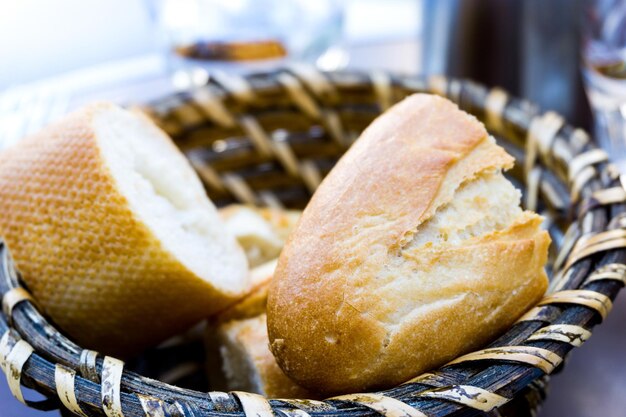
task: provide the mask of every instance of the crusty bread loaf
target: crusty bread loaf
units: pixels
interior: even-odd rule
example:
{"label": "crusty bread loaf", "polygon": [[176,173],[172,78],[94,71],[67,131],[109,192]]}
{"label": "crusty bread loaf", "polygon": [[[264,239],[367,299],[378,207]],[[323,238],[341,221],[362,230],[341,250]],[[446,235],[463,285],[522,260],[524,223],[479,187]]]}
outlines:
{"label": "crusty bread loaf", "polygon": [[271,349],[283,371],[302,386],[329,394],[377,389],[392,386],[488,343],[542,297],[548,283],[544,269],[549,243],[548,234],[540,229],[541,217],[519,209],[520,194],[500,173],[513,165],[513,158],[495,144],[480,122],[444,98],[417,94],[404,100],[374,121],[331,171],[315,193],[282,252],[268,297],[268,326]]}
{"label": "crusty bread loaf", "polygon": [[222,371],[226,381],[223,390],[238,390],[256,393],[272,398],[314,398],[313,394],[302,388],[288,378],[278,366],[274,357],[269,349],[265,313],[257,316],[243,320],[233,320],[218,326],[217,335],[222,366]]}
{"label": "crusty bread loaf", "polygon": [[288,236],[294,228],[301,213],[301,211],[272,208],[260,208],[241,205],[230,205],[219,210],[220,215],[225,222],[228,230],[234,235],[245,252],[251,267],[256,267],[266,262],[277,258],[281,251]]}
{"label": "crusty bread loaf", "polygon": [[5,240],[26,283],[45,312],[82,347],[96,349],[108,354],[130,354],[162,340],[220,310],[242,296],[248,289],[247,263],[243,252],[226,229],[193,170],[169,138],[146,118],[104,103],[91,106],[69,116],[0,154],[0,233]]}

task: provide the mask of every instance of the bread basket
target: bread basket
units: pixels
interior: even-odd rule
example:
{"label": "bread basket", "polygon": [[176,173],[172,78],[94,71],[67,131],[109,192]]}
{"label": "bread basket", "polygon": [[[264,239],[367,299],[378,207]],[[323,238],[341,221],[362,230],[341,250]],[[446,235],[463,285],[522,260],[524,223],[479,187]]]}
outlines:
{"label": "bread basket", "polygon": [[[375,116],[405,96],[418,91],[447,96],[464,110],[478,117],[518,161],[510,176],[524,191],[524,205],[541,213],[554,242],[550,259],[551,289],[542,301],[492,344],[394,388],[382,392],[350,394],[321,401],[269,399],[247,392],[205,392],[181,388],[141,376],[120,360],[82,349],[57,331],[37,310],[37,305],[19,279],[5,246],[0,248],[0,292],[4,311],[0,320],[0,365],[16,398],[32,407],[44,410],[60,408],[69,415],[121,417],[156,416],[271,417],[361,416],[414,417],[493,415],[497,416],[528,415],[541,402],[546,377],[559,368],[568,353],[591,336],[591,330],[609,314],[612,301],[626,281],[626,194],[616,169],[609,163],[607,154],[595,146],[588,134],[565,123],[563,118],[552,112],[542,113],[537,107],[496,88],[489,89],[470,81],[433,77],[425,78],[393,75],[382,72],[322,72],[298,65],[279,70],[242,77],[218,74],[197,90],[180,92],[141,107],[175,139],[199,173],[212,200],[219,206],[234,202],[259,205],[303,207],[325,174]],[[47,397],[39,402],[24,399],[22,386],[34,389]],[[149,364],[157,361],[148,360],[132,367],[150,375]]]}

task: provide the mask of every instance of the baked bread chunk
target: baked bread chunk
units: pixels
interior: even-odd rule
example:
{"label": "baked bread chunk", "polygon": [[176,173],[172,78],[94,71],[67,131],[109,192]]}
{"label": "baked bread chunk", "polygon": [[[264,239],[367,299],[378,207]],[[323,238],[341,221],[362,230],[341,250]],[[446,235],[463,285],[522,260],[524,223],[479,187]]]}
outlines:
{"label": "baked bread chunk", "polygon": [[0,154],[0,231],[24,280],[42,308],[68,335],[83,347],[117,355],[129,355],[165,339],[222,309],[244,295],[249,289],[247,263],[244,253],[225,227],[192,168],[170,139],[147,118],[104,102],[90,106],[66,117]]}
{"label": "baked bread chunk", "polygon": [[550,241],[548,234],[540,228],[542,217],[519,208],[520,194],[502,175],[502,170],[512,168],[513,158],[495,143],[481,123],[448,100],[435,96],[419,94],[410,96],[375,120],[329,173],[312,198],[282,252],[268,297],[268,326],[271,349],[285,373],[305,388],[329,394],[377,389],[396,385],[491,341],[541,298],[548,286],[544,266]]}

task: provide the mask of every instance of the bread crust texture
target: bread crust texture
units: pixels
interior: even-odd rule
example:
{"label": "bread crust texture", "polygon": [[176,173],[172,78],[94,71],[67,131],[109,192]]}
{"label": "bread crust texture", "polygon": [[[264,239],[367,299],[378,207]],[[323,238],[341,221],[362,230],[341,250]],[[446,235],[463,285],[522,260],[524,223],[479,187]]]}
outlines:
{"label": "bread crust texture", "polygon": [[[128,356],[169,337],[228,305],[242,296],[245,290],[229,293],[198,276],[171,253],[131,208],[127,200],[119,190],[99,147],[93,120],[96,113],[107,109],[110,104],[97,104],[70,115],[0,154],[0,232],[24,281],[45,313],[72,339],[84,348],[95,349],[110,355]],[[242,263],[241,273],[246,274],[246,260],[240,248]],[[162,131],[163,140],[171,141]],[[172,143],[172,152],[179,152]]]}
{"label": "bread crust texture", "polygon": [[403,100],[373,122],[326,177],[310,201],[282,253],[270,288],[268,302],[268,327],[271,349],[284,373],[305,388],[330,395],[385,388],[396,385],[493,340],[541,298],[547,287],[547,279],[544,269],[550,240],[548,234],[540,229],[541,217],[532,212],[523,212],[507,225],[465,239],[460,243],[441,242],[411,245],[423,226],[452,201],[463,186],[513,166],[514,159],[491,139],[481,123],[444,98],[417,93]]}

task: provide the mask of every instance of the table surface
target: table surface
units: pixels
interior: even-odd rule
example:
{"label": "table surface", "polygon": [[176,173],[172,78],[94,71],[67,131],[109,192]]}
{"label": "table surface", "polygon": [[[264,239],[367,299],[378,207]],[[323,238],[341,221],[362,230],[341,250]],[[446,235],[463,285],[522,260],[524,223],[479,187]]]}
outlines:
{"label": "table surface", "polygon": [[[14,88],[0,95],[0,147],[28,132],[37,129],[48,119],[57,117],[68,110],[94,98],[125,102],[131,97],[138,102],[160,95],[172,89],[171,83],[163,77],[163,61],[157,56],[144,56],[136,59],[66,75],[28,86]],[[626,413],[626,334],[626,295],[622,292],[616,301],[613,311],[606,321],[595,330],[592,338],[581,349],[576,349],[567,361],[564,371],[552,378],[549,396],[538,417],[623,417]],[[33,417],[58,416],[58,412],[41,412],[29,409],[12,398],[4,378],[0,374],[0,417]],[[399,42],[393,45],[384,45],[379,52],[405,57],[404,69],[410,71],[417,61],[419,45]],[[361,51],[363,62],[355,61],[356,66],[368,67],[373,63],[366,60],[373,55],[371,50]],[[358,59],[360,50],[350,51]],[[24,107],[28,108],[28,120],[24,116]],[[39,112],[32,110],[37,108],[46,109]],[[97,83],[98,89],[92,88]]]}

